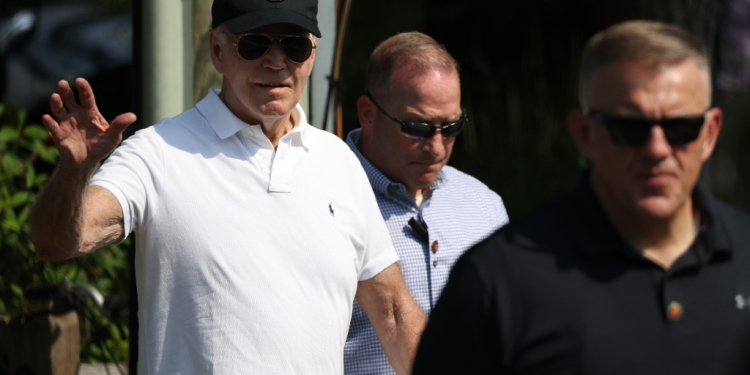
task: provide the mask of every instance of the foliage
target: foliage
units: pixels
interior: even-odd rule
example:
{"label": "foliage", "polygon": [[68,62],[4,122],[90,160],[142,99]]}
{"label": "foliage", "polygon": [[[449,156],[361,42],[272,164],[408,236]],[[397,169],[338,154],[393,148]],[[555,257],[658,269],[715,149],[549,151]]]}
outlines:
{"label": "foliage", "polygon": [[[104,295],[127,295],[127,263],[126,252],[127,240],[122,246],[109,246],[85,257],[53,263],[40,261],[36,256],[30,238],[29,212],[35,197],[48,178],[59,156],[46,129],[39,124],[26,124],[26,113],[12,104],[0,105],[0,315],[16,316],[29,312],[30,304],[24,297],[23,288],[29,285],[54,285],[66,278],[77,284],[87,284],[95,287]],[[87,310],[91,312],[87,320],[82,320],[82,362],[118,362],[127,361],[127,331],[108,321],[94,306],[90,305]]]}

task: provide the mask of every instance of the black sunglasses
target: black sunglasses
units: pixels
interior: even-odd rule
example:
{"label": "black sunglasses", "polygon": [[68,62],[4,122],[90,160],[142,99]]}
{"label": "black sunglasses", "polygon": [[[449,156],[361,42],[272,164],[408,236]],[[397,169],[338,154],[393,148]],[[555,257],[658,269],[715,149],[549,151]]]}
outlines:
{"label": "black sunglasses", "polygon": [[706,113],[699,116],[691,116],[670,118],[654,119],[642,117],[631,117],[607,114],[594,110],[588,110],[587,117],[604,125],[608,130],[613,141],[618,144],[634,146],[640,146],[647,142],[651,135],[651,128],[655,125],[660,126],[663,130],[668,143],[673,146],[682,145],[689,143],[697,139],[699,135],[706,118]]}
{"label": "black sunglasses", "polygon": [[311,56],[312,50],[316,47],[308,37],[293,35],[272,35],[257,33],[242,34],[237,41],[231,44],[236,45],[239,56],[245,60],[255,60],[265,55],[270,49],[275,39],[279,39],[279,43],[282,52],[288,59],[294,63],[300,64],[304,62]]}
{"label": "black sunglasses", "polygon": [[402,133],[407,136],[414,139],[422,139],[431,138],[439,128],[442,135],[447,138],[456,137],[462,130],[468,120],[468,116],[463,110],[459,120],[452,122],[448,122],[438,125],[426,122],[412,121],[403,121],[391,116],[379,105],[368,91],[365,91],[366,95],[380,111],[393,121],[400,124]]}

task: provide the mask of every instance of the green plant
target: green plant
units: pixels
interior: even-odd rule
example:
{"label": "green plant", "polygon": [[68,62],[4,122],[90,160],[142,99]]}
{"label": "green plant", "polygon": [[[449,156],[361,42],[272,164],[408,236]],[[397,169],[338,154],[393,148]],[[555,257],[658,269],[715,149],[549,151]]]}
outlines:
{"label": "green plant", "polygon": [[[118,246],[108,246],[84,257],[53,263],[41,261],[36,257],[30,237],[29,213],[35,197],[47,180],[59,156],[46,129],[39,124],[26,124],[26,113],[12,104],[0,104],[0,315],[18,316],[29,312],[30,304],[23,296],[23,287],[30,285],[55,285],[66,278],[75,284],[87,284],[95,287],[104,295],[127,295],[127,267],[126,248],[129,244],[129,240]],[[91,312],[82,318],[82,362],[122,362],[128,359],[127,329],[107,320],[94,306],[90,305],[85,310]]]}

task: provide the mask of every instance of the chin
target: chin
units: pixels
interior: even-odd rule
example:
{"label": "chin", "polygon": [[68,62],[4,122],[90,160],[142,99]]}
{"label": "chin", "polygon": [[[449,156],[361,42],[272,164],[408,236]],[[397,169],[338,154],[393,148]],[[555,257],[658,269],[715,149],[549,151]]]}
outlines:
{"label": "chin", "polygon": [[278,103],[267,103],[261,106],[262,113],[266,116],[280,116],[288,114],[294,106],[290,106]]}
{"label": "chin", "polygon": [[426,188],[433,184],[436,181],[437,177],[437,173],[433,174],[432,173],[427,175],[426,175],[419,179],[415,184],[416,185],[422,186],[422,188]]}
{"label": "chin", "polygon": [[669,219],[675,216],[686,202],[680,201],[672,197],[664,196],[649,196],[651,197],[640,198],[636,203],[636,208],[639,212],[655,219]]}

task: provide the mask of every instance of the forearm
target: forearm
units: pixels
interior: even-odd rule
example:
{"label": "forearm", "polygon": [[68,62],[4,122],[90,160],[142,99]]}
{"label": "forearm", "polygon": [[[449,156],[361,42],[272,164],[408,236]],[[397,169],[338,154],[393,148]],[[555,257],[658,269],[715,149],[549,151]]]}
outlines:
{"label": "forearm", "polygon": [[357,300],[367,315],[391,365],[399,375],[410,374],[413,362],[422,332],[426,323],[424,315],[409,293],[397,265],[394,263],[373,278],[359,283],[357,294]]}
{"label": "forearm", "polygon": [[415,303],[409,297],[409,301],[403,301],[395,305],[392,317],[387,317],[384,332],[378,332],[378,337],[389,361],[397,374],[410,374],[422,332],[426,324],[426,320],[424,315]]}
{"label": "forearm", "polygon": [[37,254],[41,259],[51,261],[71,258],[90,251],[84,242],[84,198],[89,181],[96,169],[98,163],[77,166],[61,161],[48,181],[45,186],[37,197],[30,215],[31,235]]}

